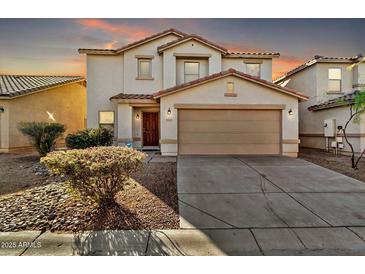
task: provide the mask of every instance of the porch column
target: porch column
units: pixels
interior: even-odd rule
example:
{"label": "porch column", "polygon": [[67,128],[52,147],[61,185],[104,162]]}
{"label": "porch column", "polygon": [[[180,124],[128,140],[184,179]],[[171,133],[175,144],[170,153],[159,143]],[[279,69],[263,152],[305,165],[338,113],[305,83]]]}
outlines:
{"label": "porch column", "polygon": [[131,143],[133,142],[132,133],[132,120],[133,108],[128,104],[118,104],[118,109],[117,107],[118,113],[117,112],[118,122],[118,128],[117,141],[118,145],[126,145],[126,143]]}

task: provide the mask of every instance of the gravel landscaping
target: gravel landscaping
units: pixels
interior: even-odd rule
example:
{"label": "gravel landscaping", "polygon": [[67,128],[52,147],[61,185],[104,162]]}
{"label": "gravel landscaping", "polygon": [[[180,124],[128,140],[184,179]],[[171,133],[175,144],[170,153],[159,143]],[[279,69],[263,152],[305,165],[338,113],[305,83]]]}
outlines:
{"label": "gravel landscaping", "polygon": [[176,181],[176,163],[146,163],[143,170],[134,175],[123,191],[117,194],[116,203],[107,209],[98,209],[97,205],[79,197],[74,193],[70,192],[64,179],[50,175],[38,162],[40,160],[35,156],[21,156],[1,154],[2,167],[0,169],[0,193],[0,231],[40,230],[61,231],[73,231],[109,229],[175,229],[179,228]]}
{"label": "gravel landscaping", "polygon": [[321,150],[317,149],[305,148],[301,148],[299,153],[299,157],[303,159],[313,163],[335,171],[359,180],[365,182],[365,159],[363,158],[360,162],[358,166],[358,170],[352,170],[350,157],[345,155],[340,155],[336,156],[333,152],[328,152]]}

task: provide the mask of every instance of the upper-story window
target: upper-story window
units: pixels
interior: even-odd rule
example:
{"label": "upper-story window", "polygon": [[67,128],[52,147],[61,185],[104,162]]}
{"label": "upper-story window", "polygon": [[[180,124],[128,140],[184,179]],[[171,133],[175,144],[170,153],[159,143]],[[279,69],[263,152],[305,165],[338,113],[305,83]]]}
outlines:
{"label": "upper-story window", "polygon": [[184,82],[188,82],[199,79],[199,69],[200,63],[198,62],[185,62],[184,65]]}
{"label": "upper-story window", "polygon": [[246,63],[246,70],[247,74],[251,75],[255,77],[259,77],[260,79],[261,71],[261,64],[257,63]]}
{"label": "upper-story window", "polygon": [[328,71],[328,92],[332,92],[336,93],[341,92],[342,71],[341,69],[342,68],[329,68]]}
{"label": "upper-story window", "polygon": [[151,79],[152,77],[152,60],[150,59],[144,59],[140,58],[142,59],[138,59],[138,78],[141,79]]}

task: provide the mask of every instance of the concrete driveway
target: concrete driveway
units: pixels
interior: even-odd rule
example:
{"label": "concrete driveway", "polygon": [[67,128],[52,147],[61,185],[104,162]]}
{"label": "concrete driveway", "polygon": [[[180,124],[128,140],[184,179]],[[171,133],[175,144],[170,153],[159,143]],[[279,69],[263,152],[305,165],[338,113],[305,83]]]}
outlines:
{"label": "concrete driveway", "polygon": [[365,184],[359,181],[300,159],[277,156],[180,156],[178,160],[177,177],[180,220],[180,228],[185,229],[214,230],[219,229],[238,230],[246,234],[247,241],[256,242],[263,254],[295,254],[299,250],[327,250],[323,254],[338,254],[338,250],[345,250],[345,254],[359,254],[348,251],[354,247],[362,249],[360,253],[365,255]]}

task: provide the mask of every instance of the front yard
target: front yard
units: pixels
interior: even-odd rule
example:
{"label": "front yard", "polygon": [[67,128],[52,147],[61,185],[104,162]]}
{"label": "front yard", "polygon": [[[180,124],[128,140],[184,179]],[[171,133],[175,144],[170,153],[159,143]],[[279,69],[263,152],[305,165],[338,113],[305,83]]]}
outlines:
{"label": "front yard", "polygon": [[313,163],[335,171],[359,180],[365,182],[365,159],[362,159],[360,162],[357,170],[352,169],[351,164],[350,157],[345,155],[340,155],[336,156],[333,152],[328,152],[321,150],[317,149],[305,148],[301,148],[298,157]]}
{"label": "front yard", "polygon": [[142,171],[135,174],[123,191],[117,194],[117,204],[107,210],[99,211],[96,205],[81,198],[67,190],[66,183],[62,178],[49,175],[47,171],[39,165],[39,157],[30,155],[22,155],[0,154],[1,165],[0,170],[0,225],[0,231],[38,230],[77,231],[83,230],[116,229],[174,229],[179,227],[176,181],[176,163],[160,163],[156,162],[146,163]]}

